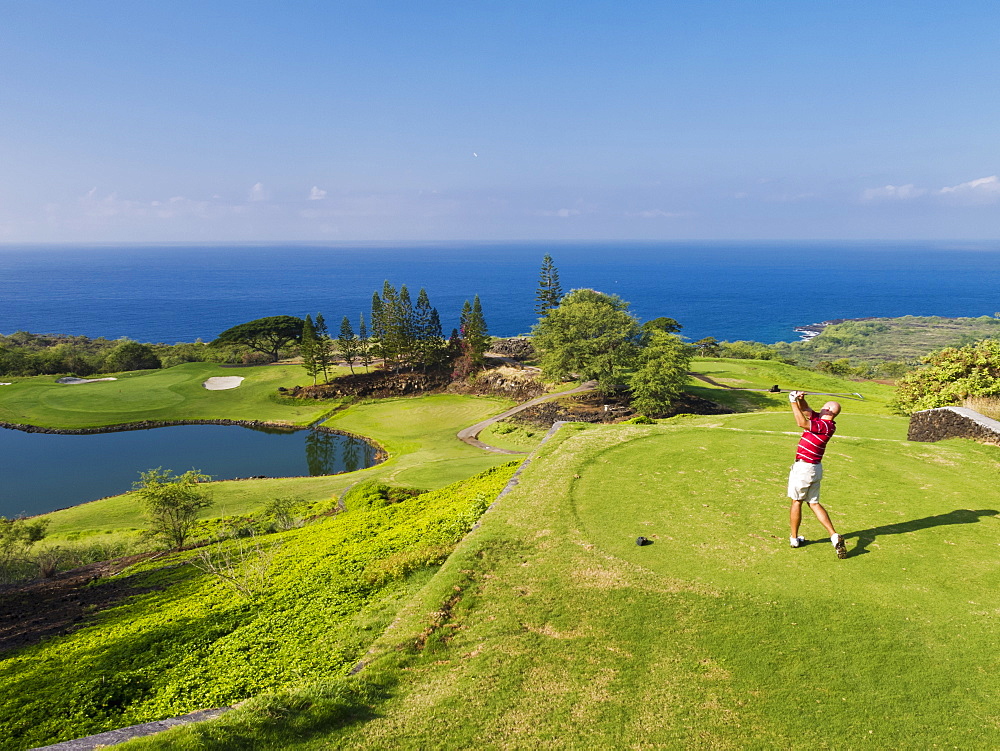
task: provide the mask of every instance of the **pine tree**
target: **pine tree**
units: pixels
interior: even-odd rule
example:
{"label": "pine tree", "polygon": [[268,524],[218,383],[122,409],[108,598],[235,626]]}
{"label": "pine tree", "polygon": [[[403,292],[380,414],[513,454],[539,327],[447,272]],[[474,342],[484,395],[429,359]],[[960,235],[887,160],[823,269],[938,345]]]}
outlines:
{"label": "pine tree", "polygon": [[374,292],[372,299],[370,350],[375,358],[381,357],[385,360],[385,357],[382,345],[385,337],[384,314],[383,304],[378,292]]}
{"label": "pine tree", "polygon": [[535,313],[543,317],[547,311],[558,306],[562,296],[562,291],[557,270],[550,255],[546,254],[543,259],[538,287],[536,293],[536,300]]}
{"label": "pine tree", "polygon": [[342,320],[338,340],[338,346],[341,354],[353,373],[353,362],[358,359],[359,349],[359,344],[348,317],[345,315]]}
{"label": "pine tree", "polygon": [[472,304],[467,326],[465,337],[468,342],[473,359],[478,365],[484,361],[484,355],[489,347],[491,340],[483,313],[480,297],[476,295]]}
{"label": "pine tree", "polygon": [[315,329],[311,316],[307,314],[304,321],[301,338],[300,347],[300,352],[303,362],[303,366],[308,376],[312,377],[315,386],[319,368],[317,362],[317,342]]}
{"label": "pine tree", "polygon": [[387,365],[391,362],[398,367],[401,348],[401,332],[399,294],[387,279],[384,283],[381,298],[381,335],[379,339],[381,354]]}
{"label": "pine tree", "polygon": [[318,313],[315,319],[315,352],[314,356],[316,365],[317,372],[322,372],[324,376],[324,383],[328,383],[330,379],[329,372],[334,363],[333,350],[333,343],[329,335],[327,326],[324,318],[322,314]]}
{"label": "pine tree", "polygon": [[414,307],[407,287],[404,283],[400,288],[398,298],[398,313],[397,318],[399,349],[401,364],[414,365],[419,358]]}
{"label": "pine tree", "polygon": [[358,342],[359,348],[358,353],[361,364],[365,367],[367,373],[372,360],[370,341],[364,315],[360,314],[358,338]]}
{"label": "pine tree", "polygon": [[443,345],[440,321],[437,311],[431,305],[425,289],[422,288],[419,293],[414,314],[414,327],[416,335],[417,349],[417,359],[426,371],[428,367],[436,364],[440,356],[440,352]]}

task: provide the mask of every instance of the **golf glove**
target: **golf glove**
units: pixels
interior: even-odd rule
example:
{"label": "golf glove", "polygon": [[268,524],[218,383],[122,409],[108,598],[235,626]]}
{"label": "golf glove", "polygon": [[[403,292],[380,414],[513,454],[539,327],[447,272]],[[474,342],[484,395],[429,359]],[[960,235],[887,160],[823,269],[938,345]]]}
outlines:
{"label": "golf glove", "polygon": [[789,395],[789,402],[792,403],[796,402],[802,395],[803,392],[799,391],[790,391],[788,397]]}

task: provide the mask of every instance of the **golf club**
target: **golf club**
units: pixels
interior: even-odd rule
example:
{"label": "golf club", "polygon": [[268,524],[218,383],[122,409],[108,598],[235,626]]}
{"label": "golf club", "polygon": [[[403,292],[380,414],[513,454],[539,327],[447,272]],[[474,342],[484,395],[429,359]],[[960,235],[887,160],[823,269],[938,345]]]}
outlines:
{"label": "golf club", "polygon": [[800,389],[782,389],[777,384],[767,389],[740,388],[736,387],[728,387],[728,390],[741,390],[772,393],[786,393],[792,391],[800,391],[805,395],[824,395],[864,401],[865,399],[860,393],[854,392],[847,394],[842,394],[826,392],[813,392]]}

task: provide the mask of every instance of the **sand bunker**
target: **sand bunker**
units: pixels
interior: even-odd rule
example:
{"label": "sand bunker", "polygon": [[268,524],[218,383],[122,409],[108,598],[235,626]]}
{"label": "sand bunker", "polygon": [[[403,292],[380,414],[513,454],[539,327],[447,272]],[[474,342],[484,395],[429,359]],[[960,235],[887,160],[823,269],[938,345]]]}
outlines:
{"label": "sand bunker", "polygon": [[109,377],[94,379],[85,379],[73,377],[64,377],[57,380],[56,383],[67,385],[74,385],[90,383],[102,381],[115,381],[118,379],[114,377]]}
{"label": "sand bunker", "polygon": [[212,377],[203,382],[203,388],[210,390],[226,390],[238,387],[244,379],[244,377],[232,376],[230,377]]}
{"label": "sand bunker", "polygon": [[12,383],[0,383],[0,386],[4,386],[13,385]]}

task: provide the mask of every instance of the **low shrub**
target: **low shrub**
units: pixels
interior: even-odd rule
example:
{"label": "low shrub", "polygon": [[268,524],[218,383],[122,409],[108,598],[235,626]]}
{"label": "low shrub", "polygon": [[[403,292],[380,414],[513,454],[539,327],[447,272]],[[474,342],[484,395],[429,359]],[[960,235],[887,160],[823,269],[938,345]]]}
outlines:
{"label": "low shrub", "polygon": [[394,503],[398,503],[420,495],[425,491],[415,488],[407,488],[391,486],[377,480],[372,480],[357,484],[346,493],[343,499],[344,506],[350,510],[360,510],[380,508]]}

